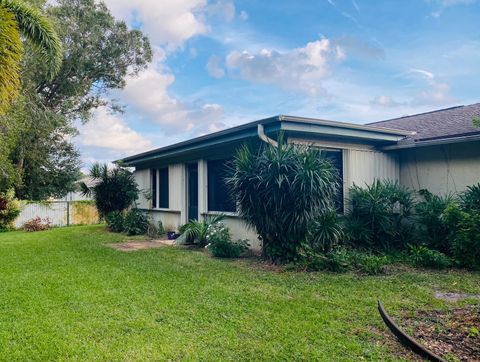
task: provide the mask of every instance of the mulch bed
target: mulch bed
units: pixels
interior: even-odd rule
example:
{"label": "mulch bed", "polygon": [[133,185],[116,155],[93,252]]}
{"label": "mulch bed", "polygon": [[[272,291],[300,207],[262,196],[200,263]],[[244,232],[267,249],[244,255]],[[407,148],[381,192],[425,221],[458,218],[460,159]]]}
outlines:
{"label": "mulch bed", "polygon": [[412,316],[405,316],[400,323],[407,333],[412,333],[412,337],[416,339],[426,347],[438,355],[448,360],[455,360],[476,362],[480,362],[480,305],[443,311],[418,311]]}

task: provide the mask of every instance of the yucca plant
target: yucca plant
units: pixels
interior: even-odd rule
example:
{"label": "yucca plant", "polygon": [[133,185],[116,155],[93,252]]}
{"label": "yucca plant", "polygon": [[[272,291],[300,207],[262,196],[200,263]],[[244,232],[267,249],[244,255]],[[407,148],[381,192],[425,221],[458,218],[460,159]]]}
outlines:
{"label": "yucca plant", "polygon": [[22,41],[22,37],[31,42],[39,53],[47,65],[48,69],[47,79],[52,79],[59,70],[62,62],[62,52],[61,43],[50,21],[37,10],[18,0],[0,0],[0,115],[4,114],[18,94],[20,86],[20,65],[23,52]]}
{"label": "yucca plant", "polygon": [[340,244],[344,238],[344,230],[342,221],[335,209],[329,209],[320,214],[312,223],[307,234],[307,242],[315,251],[323,253],[328,253]]}
{"label": "yucca plant", "polygon": [[177,240],[177,242],[182,243],[194,243],[201,247],[207,245],[207,236],[209,227],[223,220],[226,217],[222,214],[218,215],[212,215],[208,216],[203,220],[191,220],[180,228],[181,235]]}
{"label": "yucca plant", "polygon": [[462,209],[466,211],[471,211],[480,212],[480,183],[475,184],[477,185],[468,186],[464,192],[460,194],[460,200]]}
{"label": "yucca plant", "polygon": [[413,197],[413,193],[408,189],[400,185],[396,182],[388,181],[375,180],[372,184],[362,187],[355,185],[350,188],[349,195],[350,210],[347,220],[347,229],[360,227],[363,230],[357,234],[349,232],[349,238],[352,243],[358,246],[381,250],[387,250],[404,247],[409,240],[411,233],[411,226],[410,221],[414,204]]}
{"label": "yucca plant", "polygon": [[96,163],[91,167],[89,175],[92,180],[92,184],[88,185],[83,182],[80,185],[83,194],[87,196],[92,196],[95,202],[99,214],[103,218],[110,213],[116,211],[121,212],[127,209],[138,199],[139,193],[138,186],[135,180],[133,173],[123,167],[117,166],[110,170],[107,164],[102,164]]}
{"label": "yucca plant", "polygon": [[261,239],[264,256],[277,261],[286,261],[294,259],[302,242],[304,242],[309,224],[322,213],[332,207],[337,193],[339,184],[338,171],[322,151],[316,148],[289,144],[285,144],[280,134],[278,147],[268,144],[264,144],[256,150],[247,146],[242,147],[237,153],[233,161],[227,180],[232,196],[239,207],[239,213],[248,224],[255,229]]}

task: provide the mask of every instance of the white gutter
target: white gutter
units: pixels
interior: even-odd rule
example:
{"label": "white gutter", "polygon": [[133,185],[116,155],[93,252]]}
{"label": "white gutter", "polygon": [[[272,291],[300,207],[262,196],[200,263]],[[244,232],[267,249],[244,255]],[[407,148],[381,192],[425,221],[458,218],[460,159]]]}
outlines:
{"label": "white gutter", "polygon": [[396,145],[386,146],[379,149],[386,151],[403,149],[432,146],[456,143],[472,142],[475,141],[480,141],[480,135],[476,134],[476,135],[465,136],[440,139],[420,141],[415,142],[403,143],[399,143]]}
{"label": "white gutter", "polygon": [[278,142],[273,139],[269,137],[265,134],[264,126],[262,124],[258,124],[257,129],[258,137],[263,141],[273,146],[274,147],[278,147]]}

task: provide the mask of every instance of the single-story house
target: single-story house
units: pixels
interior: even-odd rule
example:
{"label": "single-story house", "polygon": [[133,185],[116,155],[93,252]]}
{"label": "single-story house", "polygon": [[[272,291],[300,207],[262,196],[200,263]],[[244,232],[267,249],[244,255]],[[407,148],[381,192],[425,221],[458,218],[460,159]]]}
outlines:
{"label": "single-story house", "polygon": [[224,181],[226,161],[231,159],[238,148],[244,144],[259,145],[263,142],[274,142],[281,130],[287,142],[310,145],[322,148],[338,167],[343,187],[341,197],[345,200],[348,195],[348,190],[353,184],[362,185],[371,183],[376,179],[390,179],[416,190],[425,188],[436,194],[460,192],[468,186],[480,181],[480,129],[474,126],[472,120],[480,116],[480,103],[471,105],[455,107],[362,125],[318,119],[288,116],[282,115],[256,121],[121,159],[124,164],[135,168],[135,177],[140,188],[147,193],[140,198],[139,207],[148,211],[155,220],[161,220],[166,229],[174,230],[191,219],[200,219],[209,214],[222,213],[226,215],[226,223],[235,238],[249,238],[254,247],[259,247],[255,232],[247,228],[236,212],[236,205],[230,201]]}

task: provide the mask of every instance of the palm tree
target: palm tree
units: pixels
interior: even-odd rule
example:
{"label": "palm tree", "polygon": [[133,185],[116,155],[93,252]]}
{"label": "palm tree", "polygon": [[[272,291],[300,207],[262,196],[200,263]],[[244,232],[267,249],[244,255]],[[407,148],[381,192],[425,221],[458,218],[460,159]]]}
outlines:
{"label": "palm tree", "polygon": [[31,41],[36,49],[47,65],[48,69],[47,78],[52,79],[60,69],[62,60],[62,54],[61,43],[50,21],[37,10],[28,6],[19,0],[0,0],[0,115],[4,114],[18,94],[20,86],[20,66],[23,50],[21,39],[23,37]]}

